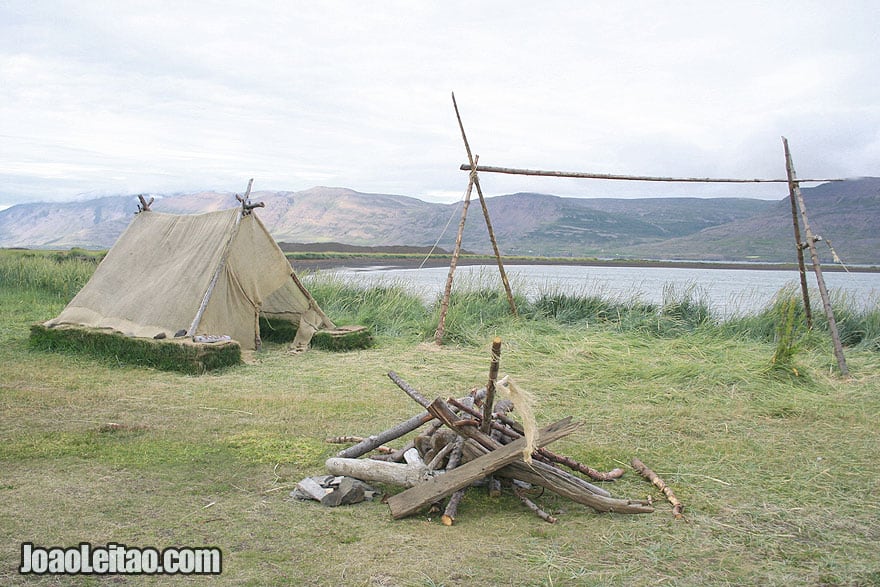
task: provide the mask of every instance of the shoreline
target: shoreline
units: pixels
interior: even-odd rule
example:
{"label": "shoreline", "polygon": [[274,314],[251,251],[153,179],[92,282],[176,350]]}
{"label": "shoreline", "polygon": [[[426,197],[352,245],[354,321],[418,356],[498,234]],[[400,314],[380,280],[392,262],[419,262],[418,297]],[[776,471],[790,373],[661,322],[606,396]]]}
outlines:
{"label": "shoreline", "polygon": [[[794,271],[798,270],[797,263],[681,261],[673,260],[664,261],[642,260],[609,260],[574,258],[570,259],[558,258],[532,258],[512,257],[502,259],[505,266],[530,265],[547,265],[600,267],[667,268]],[[291,263],[298,270],[362,269],[372,267],[380,267],[384,269],[417,269],[421,267],[449,267],[451,258],[447,255],[425,259],[421,257],[407,256],[371,256],[341,255],[337,257],[313,258],[298,258],[294,255],[287,255]],[[845,267],[828,263],[822,266],[822,272],[839,272],[880,273],[880,266],[865,266]],[[495,257],[486,256],[461,256],[458,261],[457,266],[496,265]],[[812,273],[812,268],[808,266],[807,271]]]}

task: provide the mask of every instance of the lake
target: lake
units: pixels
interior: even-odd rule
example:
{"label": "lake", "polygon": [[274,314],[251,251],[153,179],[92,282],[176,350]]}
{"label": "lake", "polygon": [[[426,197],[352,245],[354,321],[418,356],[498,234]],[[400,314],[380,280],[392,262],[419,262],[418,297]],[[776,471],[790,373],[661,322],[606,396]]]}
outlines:
{"label": "lake", "polygon": [[[565,293],[583,295],[597,295],[611,299],[631,300],[635,297],[647,302],[662,303],[665,289],[682,292],[692,288],[698,298],[705,298],[713,312],[722,317],[753,313],[767,305],[782,288],[793,288],[799,292],[799,278],[796,270],[719,269],[711,268],[629,267],[563,265],[512,265],[504,267],[515,293],[534,299],[545,293]],[[376,284],[398,283],[430,304],[442,295],[449,267],[404,268],[375,266],[324,270],[367,287]],[[880,272],[832,272],[827,270],[822,272],[827,286],[833,295],[843,295],[861,308],[877,308],[880,301]],[[456,287],[501,287],[497,265],[458,266],[455,275]],[[814,308],[821,308],[815,274],[809,270],[808,283]]]}

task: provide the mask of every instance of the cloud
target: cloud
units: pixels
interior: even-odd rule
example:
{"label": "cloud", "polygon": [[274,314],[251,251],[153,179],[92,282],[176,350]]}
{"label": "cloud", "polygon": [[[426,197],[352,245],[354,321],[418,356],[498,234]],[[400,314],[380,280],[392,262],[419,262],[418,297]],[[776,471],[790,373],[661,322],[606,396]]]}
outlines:
{"label": "cloud", "polygon": [[[488,165],[637,174],[761,177],[783,176],[780,135],[790,137],[799,175],[877,175],[880,107],[874,28],[880,9],[867,2],[698,3],[639,2],[616,5],[551,1],[537,5],[494,1],[477,3],[231,2],[156,2],[147,3],[79,2],[42,3],[11,1],[0,6],[0,116],[5,121],[0,142],[0,205],[37,199],[65,199],[82,192],[148,192],[205,189],[238,190],[252,176],[261,189],[305,189],[314,185],[338,185],[366,192],[397,193],[446,201],[463,191],[468,176],[457,169],[465,157],[449,94],[455,90],[472,147]],[[539,191],[575,196],[718,195],[777,197],[778,190],[751,187],[627,184],[492,176],[483,180],[487,194]]]}

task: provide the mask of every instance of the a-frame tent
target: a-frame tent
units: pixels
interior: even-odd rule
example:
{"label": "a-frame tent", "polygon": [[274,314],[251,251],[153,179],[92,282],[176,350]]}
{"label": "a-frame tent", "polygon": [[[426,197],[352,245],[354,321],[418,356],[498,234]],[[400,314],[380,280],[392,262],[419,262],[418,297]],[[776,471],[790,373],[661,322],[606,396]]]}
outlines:
{"label": "a-frame tent", "polygon": [[286,320],[299,325],[293,347],[304,350],[317,330],[334,326],[296,276],[290,263],[254,212],[243,208],[191,215],[177,215],[146,211],[139,212],[101,262],[91,279],[56,318],[45,323],[46,327],[66,325],[108,329],[141,338],[206,337],[232,337],[246,350],[260,347],[259,316]]}

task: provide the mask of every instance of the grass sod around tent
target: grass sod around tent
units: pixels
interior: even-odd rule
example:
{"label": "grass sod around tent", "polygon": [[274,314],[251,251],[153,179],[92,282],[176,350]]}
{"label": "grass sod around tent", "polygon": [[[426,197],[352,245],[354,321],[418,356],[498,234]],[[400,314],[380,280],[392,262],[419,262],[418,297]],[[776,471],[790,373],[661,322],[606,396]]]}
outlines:
{"label": "grass sod around tent", "polygon": [[[240,345],[235,341],[228,341],[212,343],[196,343],[188,339],[151,339],[128,337],[119,332],[81,327],[59,327],[49,328],[41,324],[33,324],[29,342],[32,349],[80,353],[93,357],[110,359],[119,364],[135,365],[195,375],[242,364],[242,353]],[[361,326],[318,331],[312,339],[312,348],[333,351],[347,351],[367,348],[372,345],[372,337],[367,329]],[[295,336],[297,330],[290,322],[271,320],[273,327],[269,327],[270,320],[261,319],[261,333],[274,342],[291,342]]]}
{"label": "grass sod around tent", "polygon": [[159,340],[129,337],[117,332],[79,327],[62,327],[48,328],[40,324],[31,325],[30,346],[34,349],[80,353],[99,358],[113,358],[117,363],[141,366],[196,375],[242,363],[241,346],[235,341],[226,341],[214,343],[196,343],[189,340],[163,339]]}
{"label": "grass sod around tent", "polygon": [[[348,351],[368,348],[373,345],[373,338],[369,329],[362,326],[344,326],[333,329],[323,329],[313,334],[310,347],[330,351]],[[260,331],[262,340],[279,343],[288,343],[293,341],[298,330],[297,325],[289,321],[272,318],[260,317]]]}

